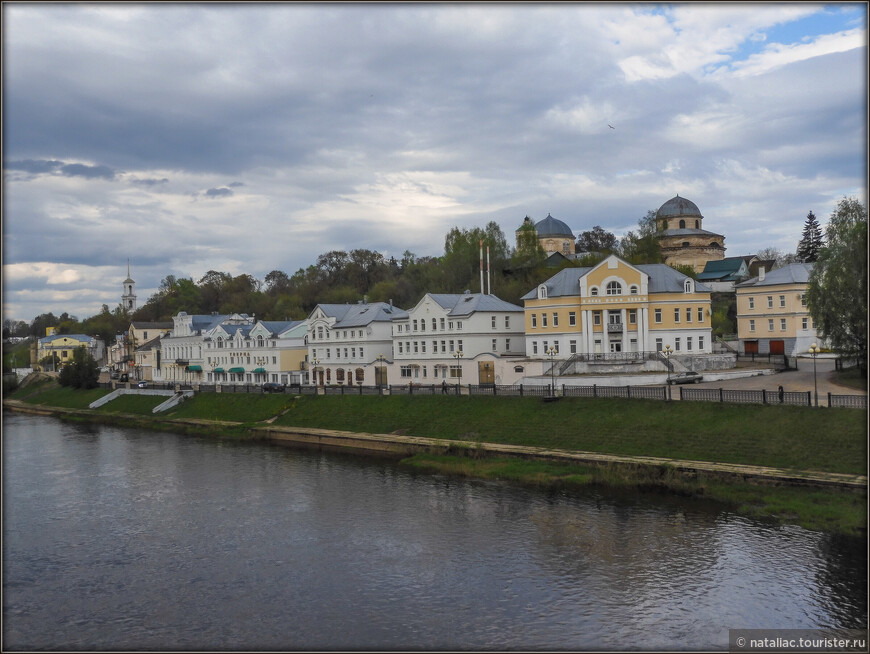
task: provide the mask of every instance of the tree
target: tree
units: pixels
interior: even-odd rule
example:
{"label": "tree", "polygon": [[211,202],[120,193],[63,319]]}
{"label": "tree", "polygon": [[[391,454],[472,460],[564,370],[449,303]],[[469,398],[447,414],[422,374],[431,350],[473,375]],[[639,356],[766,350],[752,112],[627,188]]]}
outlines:
{"label": "tree", "polygon": [[811,210],[807,216],[801,239],[798,244],[796,256],[798,261],[810,263],[817,260],[818,254],[824,243],[820,226],[813,212]]}
{"label": "tree", "polygon": [[599,226],[594,226],[592,230],[582,232],[577,238],[576,245],[578,252],[607,252],[611,253],[616,251],[618,247],[618,239],[614,234],[605,230]]}
{"label": "tree", "polygon": [[644,217],[639,220],[637,231],[629,231],[620,241],[618,251],[620,257],[632,264],[643,264],[660,263],[664,261],[657,235],[658,229],[655,218],[656,210],[648,210]]}
{"label": "tree", "polygon": [[59,383],[64,386],[87,389],[98,387],[99,370],[96,362],[83,345],[74,349],[72,360],[65,365],[62,369],[59,376]]}
{"label": "tree", "polygon": [[755,256],[761,261],[774,261],[773,268],[779,268],[798,261],[797,255],[792,253],[786,253],[779,249],[774,247],[767,247],[758,251]]}
{"label": "tree", "polygon": [[809,311],[819,334],[830,342],[834,351],[844,357],[857,359],[861,370],[866,373],[867,340],[867,261],[867,210],[856,198],[843,198],[832,215],[826,230],[827,244],[820,249],[809,278],[806,297]]}

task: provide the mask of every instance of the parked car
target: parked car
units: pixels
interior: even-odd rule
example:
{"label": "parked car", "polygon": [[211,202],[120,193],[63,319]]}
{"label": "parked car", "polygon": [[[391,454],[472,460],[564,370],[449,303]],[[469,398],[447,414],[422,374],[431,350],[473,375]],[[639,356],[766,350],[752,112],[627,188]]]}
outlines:
{"label": "parked car", "polygon": [[137,385],[138,388],[147,388],[148,386],[148,382],[143,380],[138,382]]}
{"label": "parked car", "polygon": [[275,382],[265,382],[262,386],[263,393],[269,393],[276,392],[283,393],[285,389],[285,385]]}
{"label": "parked car", "polygon": [[697,383],[702,381],[703,377],[701,374],[693,371],[685,371],[671,376],[668,380],[667,384],[676,384]]}

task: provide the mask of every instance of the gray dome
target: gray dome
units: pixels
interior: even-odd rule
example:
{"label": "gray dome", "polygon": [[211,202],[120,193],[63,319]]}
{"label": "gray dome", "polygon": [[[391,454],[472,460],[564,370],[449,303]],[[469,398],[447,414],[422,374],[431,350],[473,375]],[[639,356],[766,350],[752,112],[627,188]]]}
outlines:
{"label": "gray dome", "polygon": [[571,228],[564,222],[554,218],[549,213],[546,218],[536,223],[535,228],[539,237],[559,237],[563,236],[567,237],[574,238]]}
{"label": "gray dome", "polygon": [[687,217],[698,217],[703,218],[697,206],[691,201],[677,195],[663,204],[656,213],[656,218]]}

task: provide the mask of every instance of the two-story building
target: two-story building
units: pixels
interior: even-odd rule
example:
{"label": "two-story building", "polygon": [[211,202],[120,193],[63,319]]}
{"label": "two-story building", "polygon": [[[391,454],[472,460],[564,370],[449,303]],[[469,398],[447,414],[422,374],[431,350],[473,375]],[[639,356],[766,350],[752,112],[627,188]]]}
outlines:
{"label": "two-story building", "polygon": [[406,316],[407,312],[385,302],[367,303],[361,302],[357,304],[318,304],[308,317],[308,360],[311,372],[309,382],[313,385],[335,384],[344,385],[385,385],[387,381],[387,367],[393,362],[392,319]]}
{"label": "two-story building", "polygon": [[526,353],[528,357],[566,359],[576,355],[598,355],[619,357],[623,353],[657,352],[668,346],[675,354],[709,354],[711,350],[711,292],[709,288],[665,264],[632,265],[612,254],[593,267],[565,268],[524,296]]}
{"label": "two-story building", "polygon": [[504,301],[493,295],[467,292],[463,294],[426,294],[407,314],[393,318],[393,340],[395,364],[391,369],[389,384],[416,383],[427,384],[446,380],[450,383],[502,383],[505,365],[514,366],[517,358],[525,354],[523,321],[524,309]]}
{"label": "two-story building", "polygon": [[254,319],[244,314],[221,315],[213,314],[191,314],[181,311],[173,319],[173,328],[171,334],[161,339],[160,350],[156,357],[154,372],[155,380],[173,383],[184,383],[195,384],[209,381],[204,363],[205,337],[207,333],[222,323],[238,325],[251,325]]}
{"label": "two-story building", "polygon": [[204,336],[204,364],[207,381],[216,383],[259,384],[269,381],[287,384],[302,384],[305,369],[307,328],[306,321],[259,321],[254,324],[244,323],[237,320],[227,320],[208,330]]}
{"label": "two-story building", "polygon": [[81,334],[61,334],[54,333],[39,339],[36,344],[36,360],[34,368],[42,371],[55,372],[59,371],[61,367],[72,360],[74,351],[79,347],[84,347],[89,355],[99,364],[103,361],[106,355],[105,345],[102,339]]}
{"label": "two-story building", "polygon": [[775,354],[793,356],[806,353],[814,342],[822,346],[808,309],[805,296],[813,263],[793,263],[768,272],[763,267],[759,269],[759,275],[736,286],[738,339],[740,351],[745,354]]}
{"label": "two-story building", "polygon": [[133,321],[124,334],[122,340],[125,352],[118,368],[123,372],[129,373],[130,379],[151,379],[151,371],[147,372],[137,367],[141,361],[145,365],[153,365],[150,348],[143,349],[137,355],[137,352],[145,343],[170,334],[174,327],[174,323],[170,321],[149,322],[143,321]]}

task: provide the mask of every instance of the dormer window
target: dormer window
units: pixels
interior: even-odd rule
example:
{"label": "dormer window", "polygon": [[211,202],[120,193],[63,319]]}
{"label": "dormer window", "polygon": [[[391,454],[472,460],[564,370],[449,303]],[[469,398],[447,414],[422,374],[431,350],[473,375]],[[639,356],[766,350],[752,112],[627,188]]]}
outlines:
{"label": "dormer window", "polygon": [[607,295],[618,295],[622,294],[622,287],[620,283],[616,281],[612,281],[608,283],[606,291]]}
{"label": "dormer window", "polygon": [[687,279],[685,282],[685,293],[692,293],[693,291],[693,287],[692,289],[693,284],[691,279]]}
{"label": "dormer window", "polygon": [[590,295],[595,296],[599,295],[598,294],[598,288],[596,287],[591,287],[590,290]]}
{"label": "dormer window", "polygon": [[538,299],[547,299],[547,289],[546,285],[543,284],[538,287]]}
{"label": "dormer window", "polygon": [[629,293],[633,295],[637,295],[639,291],[638,286],[634,285],[633,285],[631,287],[630,285]]}

